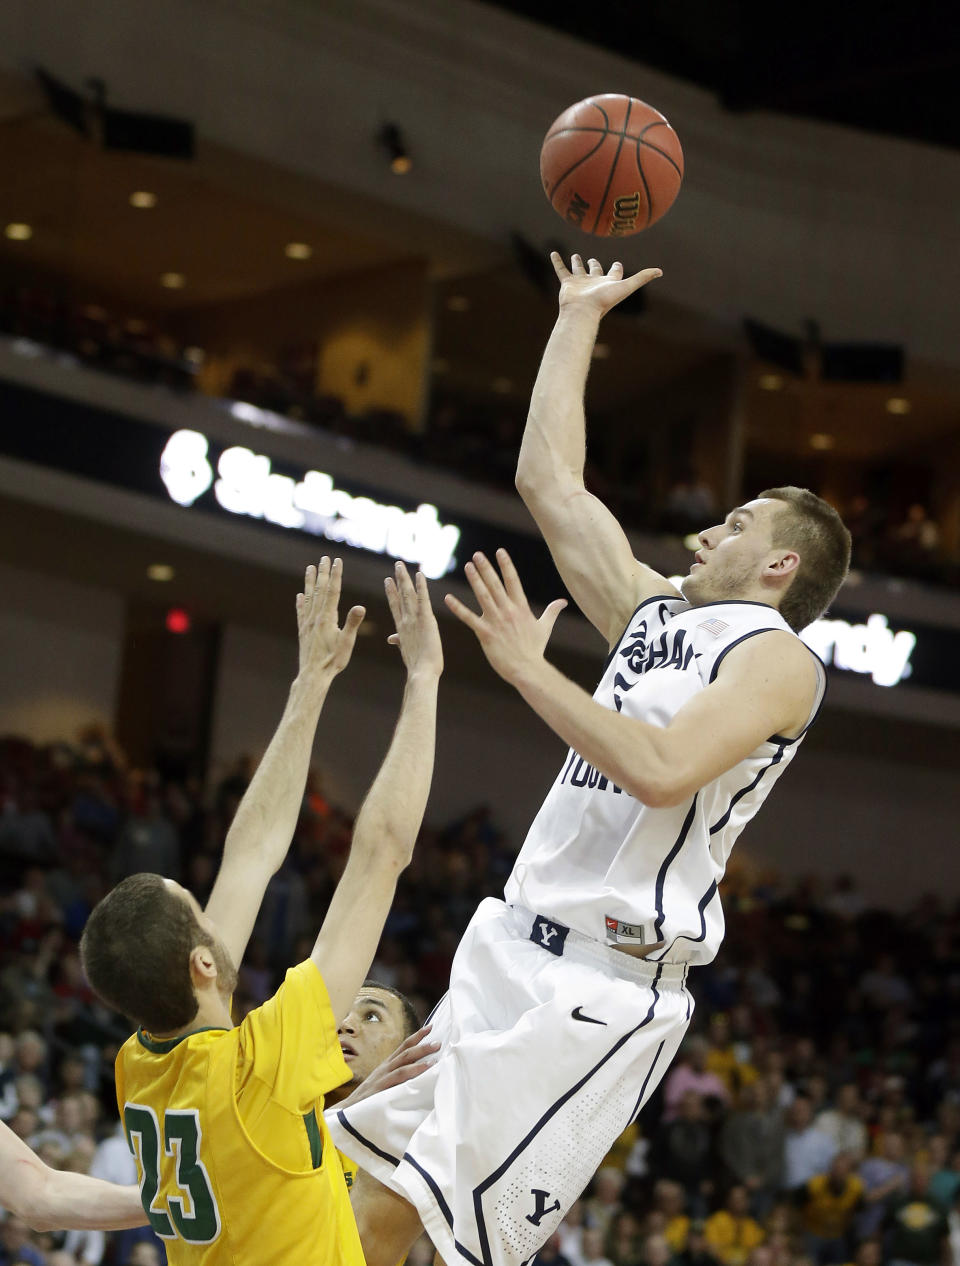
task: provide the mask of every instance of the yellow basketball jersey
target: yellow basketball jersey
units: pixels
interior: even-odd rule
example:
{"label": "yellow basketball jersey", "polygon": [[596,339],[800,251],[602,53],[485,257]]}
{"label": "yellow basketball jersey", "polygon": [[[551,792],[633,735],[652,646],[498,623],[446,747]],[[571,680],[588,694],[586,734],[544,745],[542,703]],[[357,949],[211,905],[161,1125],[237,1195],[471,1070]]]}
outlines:
{"label": "yellow basketball jersey", "polygon": [[170,1266],[363,1266],[364,1261],[339,1158],[322,1117],[323,1096],[349,1079],[324,981],[310,959],[289,971],[277,994],[234,1029],[202,1029],[175,1040],[157,1041],[141,1030],[122,1046],[116,1068],[118,1102],[130,1147],[137,1163],[143,1204],[155,1232],[165,1240]]}

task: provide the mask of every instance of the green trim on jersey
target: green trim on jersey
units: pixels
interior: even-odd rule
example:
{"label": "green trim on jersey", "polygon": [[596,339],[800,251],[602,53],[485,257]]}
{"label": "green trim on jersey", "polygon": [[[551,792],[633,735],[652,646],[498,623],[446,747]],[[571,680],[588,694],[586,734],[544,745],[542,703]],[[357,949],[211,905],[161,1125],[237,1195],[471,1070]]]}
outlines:
{"label": "green trim on jersey", "polygon": [[153,1053],[164,1054],[171,1052],[179,1043],[196,1034],[211,1031],[229,1032],[229,1030],[220,1026],[205,1026],[196,1030],[192,1030],[178,1037],[162,1040],[150,1038],[142,1027],[137,1029],[137,1038],[140,1044]]}

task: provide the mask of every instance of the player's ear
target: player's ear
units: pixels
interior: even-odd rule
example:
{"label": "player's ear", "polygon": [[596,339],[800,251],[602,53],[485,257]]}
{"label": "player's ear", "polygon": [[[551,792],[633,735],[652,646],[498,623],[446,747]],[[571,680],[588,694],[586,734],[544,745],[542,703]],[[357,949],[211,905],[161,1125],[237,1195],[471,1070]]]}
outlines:
{"label": "player's ear", "polygon": [[777,579],[785,579],[795,574],[800,564],[800,555],[795,551],[785,551],[776,555],[768,564],[767,573]]}
{"label": "player's ear", "polygon": [[196,945],[191,952],[189,962],[191,977],[195,987],[201,987],[205,984],[216,979],[218,973],[216,963],[211,948],[206,945]]}

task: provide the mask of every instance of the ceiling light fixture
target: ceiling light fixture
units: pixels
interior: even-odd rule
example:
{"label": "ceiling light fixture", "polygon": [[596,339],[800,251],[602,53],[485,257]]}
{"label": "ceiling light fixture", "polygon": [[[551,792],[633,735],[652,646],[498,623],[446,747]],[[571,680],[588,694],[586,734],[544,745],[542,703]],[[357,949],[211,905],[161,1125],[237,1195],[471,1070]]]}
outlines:
{"label": "ceiling light fixture", "polygon": [[395,175],[405,175],[411,170],[413,164],[404,139],[398,125],[391,123],[386,123],[381,127],[377,138],[380,145],[386,152],[391,170]]}
{"label": "ceiling light fixture", "polygon": [[313,253],[313,249],[309,244],[302,242],[290,242],[285,246],[284,251],[285,256],[290,259],[301,261],[309,259]]}
{"label": "ceiling light fixture", "polygon": [[470,300],[464,295],[455,294],[448,297],[446,303],[446,307],[451,311],[461,313],[468,311],[471,307]]}
{"label": "ceiling light fixture", "polygon": [[156,206],[157,202],[157,195],[151,191],[141,190],[132,192],[129,198],[129,204],[133,207],[139,209],[150,209]]}
{"label": "ceiling light fixture", "polygon": [[171,581],[174,577],[175,573],[174,569],[171,565],[163,563],[155,563],[147,567],[147,577],[152,581],[163,583]]}
{"label": "ceiling light fixture", "polygon": [[784,381],[782,375],[771,373],[761,374],[758,380],[758,385],[762,390],[771,391],[776,391],[782,389]]}
{"label": "ceiling light fixture", "polygon": [[21,222],[13,222],[7,224],[4,231],[5,235],[9,240],[16,241],[26,241],[33,237],[33,229],[31,225]]}
{"label": "ceiling light fixture", "polygon": [[165,272],[160,279],[160,283],[164,288],[173,289],[180,289],[184,287],[186,283],[186,279],[183,273],[176,272]]}
{"label": "ceiling light fixture", "polygon": [[836,441],[833,435],[825,433],[815,433],[810,436],[809,441],[810,447],[818,451],[826,451],[834,448]]}
{"label": "ceiling light fixture", "polygon": [[901,397],[891,397],[886,402],[886,409],[890,414],[901,416],[909,413],[912,407],[911,403],[908,399]]}

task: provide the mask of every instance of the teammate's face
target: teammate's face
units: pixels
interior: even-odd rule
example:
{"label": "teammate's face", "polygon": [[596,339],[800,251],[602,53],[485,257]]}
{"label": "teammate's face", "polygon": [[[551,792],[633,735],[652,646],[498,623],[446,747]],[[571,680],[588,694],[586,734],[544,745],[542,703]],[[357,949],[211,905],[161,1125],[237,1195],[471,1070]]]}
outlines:
{"label": "teammate's face", "polygon": [[690,570],[681,585],[684,596],[695,605],[724,600],[751,597],[759,590],[764,569],[779,553],[772,547],[772,518],[780,511],[780,504],[770,499],[756,499],[732,510],[723,522],[698,534],[699,546]]}
{"label": "teammate's face", "polygon": [[352,1074],[351,1084],[359,1085],[406,1037],[403,1008],[400,999],[383,989],[369,987],[363,989],[355,999],[350,1012],[339,1026],[338,1033],[343,1054]]}

